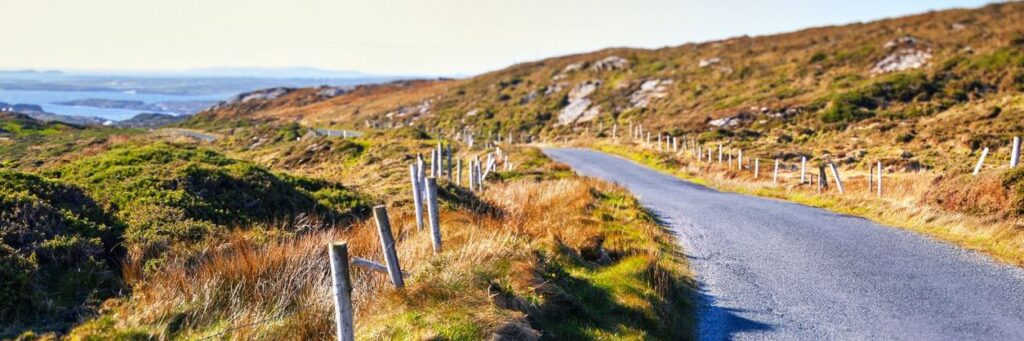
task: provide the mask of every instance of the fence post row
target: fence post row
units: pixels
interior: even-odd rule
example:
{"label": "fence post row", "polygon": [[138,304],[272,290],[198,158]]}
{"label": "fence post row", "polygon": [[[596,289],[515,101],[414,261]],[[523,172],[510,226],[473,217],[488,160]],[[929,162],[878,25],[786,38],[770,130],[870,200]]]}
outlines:
{"label": "fence post row", "polygon": [[429,218],[431,235],[433,243],[433,248],[435,253],[439,253],[441,250],[441,233],[439,223],[439,213],[437,193],[437,184],[435,178],[427,178],[427,203]]}
{"label": "fence post row", "polygon": [[396,288],[402,288],[404,284],[398,258],[394,240],[387,211],[385,205],[378,205],[373,208],[373,212],[381,242],[382,250],[385,257],[385,263],[388,268],[388,272],[391,279]]}

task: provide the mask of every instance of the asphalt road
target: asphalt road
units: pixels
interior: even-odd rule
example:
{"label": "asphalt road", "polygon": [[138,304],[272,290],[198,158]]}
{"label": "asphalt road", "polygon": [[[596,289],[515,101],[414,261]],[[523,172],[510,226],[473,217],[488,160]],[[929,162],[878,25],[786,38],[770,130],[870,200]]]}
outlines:
{"label": "asphalt road", "polygon": [[572,149],[546,149],[545,154],[572,167],[579,173],[617,183],[628,189],[668,227],[677,234],[700,284],[700,338],[706,340],[736,339],[869,340],[1024,340],[1024,270],[999,264],[984,256],[912,232],[884,226],[863,219],[782,201],[715,191],[656,171],[622,158],[590,150]]}

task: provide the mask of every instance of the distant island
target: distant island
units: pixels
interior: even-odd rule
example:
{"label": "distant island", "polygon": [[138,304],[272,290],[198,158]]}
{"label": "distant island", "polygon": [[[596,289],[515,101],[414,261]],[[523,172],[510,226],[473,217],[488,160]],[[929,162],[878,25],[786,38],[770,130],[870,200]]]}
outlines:
{"label": "distant island", "polygon": [[54,104],[70,106],[134,110],[152,112],[171,113],[181,115],[186,115],[195,113],[203,110],[218,103],[217,101],[172,101],[149,103],[133,100],[116,100],[108,99],[91,98],[85,99],[58,102]]}

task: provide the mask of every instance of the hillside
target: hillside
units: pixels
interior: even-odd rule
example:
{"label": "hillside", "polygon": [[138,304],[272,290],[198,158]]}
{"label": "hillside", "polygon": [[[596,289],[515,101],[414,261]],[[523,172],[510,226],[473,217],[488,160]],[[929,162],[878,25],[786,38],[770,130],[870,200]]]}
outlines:
{"label": "hillside", "polygon": [[[273,88],[243,93],[166,129],[152,131],[128,127],[83,127],[35,120],[23,115],[0,112],[0,298],[0,338],[125,339],[325,339],[333,337],[330,275],[324,244],[346,240],[353,256],[380,261],[384,252],[369,207],[381,204],[388,209],[407,286],[397,290],[383,274],[364,267],[353,271],[357,336],[362,339],[694,339],[696,298],[699,294],[674,236],[621,187],[579,176],[544,156],[536,146],[494,141],[498,135],[598,148],[633,159],[709,187],[797,201],[920,231],[1024,266],[1024,170],[1005,168],[1009,141],[1024,128],[1024,3],[1008,3],[760,37],[743,37],[653,50],[616,48],[522,64],[470,78],[404,81],[352,87]],[[434,251],[430,233],[416,226],[408,167],[441,143],[452,145],[452,159],[468,162],[500,152],[509,155],[508,168],[497,168],[487,177],[486,190],[474,190],[443,177],[438,181],[439,223],[443,228],[444,250]],[[785,173],[779,184],[742,167],[704,161],[629,136],[631,126],[654,134],[664,133],[709,147],[720,145],[763,163],[778,158]],[[802,156],[814,167],[835,161],[847,181],[846,194],[794,180]],[[866,186],[867,166],[883,161],[887,191],[878,197]],[[990,148],[989,165],[976,177],[969,171],[982,148]],[[352,129],[358,135],[323,134],[324,129]],[[479,137],[472,146],[461,138],[467,131]]]}
{"label": "hillside", "polygon": [[703,142],[731,140],[764,154],[808,154],[814,157],[857,155],[898,160],[907,168],[949,167],[947,155],[967,156],[984,145],[997,148],[1007,143],[1022,112],[1019,97],[1024,85],[1024,3],[1005,3],[968,10],[950,10],[860,24],[810,29],[781,35],[745,37],[653,50],[619,48],[522,64],[464,80],[426,81],[412,85],[369,86],[328,100],[308,103],[269,101],[256,111],[228,105],[198,115],[192,125],[214,116],[296,120],[308,125],[365,126],[369,121],[379,127],[409,124],[453,130],[470,127],[486,133],[545,135],[567,134],[574,129],[604,127],[607,135],[612,125],[642,124],[647,130],[699,135]]}

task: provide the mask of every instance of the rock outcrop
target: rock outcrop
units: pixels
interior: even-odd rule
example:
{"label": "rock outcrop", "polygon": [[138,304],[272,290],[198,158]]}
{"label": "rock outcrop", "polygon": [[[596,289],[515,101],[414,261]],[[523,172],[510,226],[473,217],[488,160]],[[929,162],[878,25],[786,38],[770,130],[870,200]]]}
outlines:
{"label": "rock outcrop", "polygon": [[913,69],[917,69],[925,66],[932,56],[927,47],[916,38],[911,36],[906,36],[898,39],[887,42],[883,47],[891,51],[888,55],[876,63],[871,70],[871,74],[878,74],[903,71]]}
{"label": "rock outcrop", "polygon": [[571,90],[568,96],[568,103],[560,112],[558,119],[560,125],[566,125],[577,122],[588,121],[597,116],[600,112],[600,108],[592,103],[589,96],[595,92],[601,83],[600,81],[592,80],[579,84]]}

